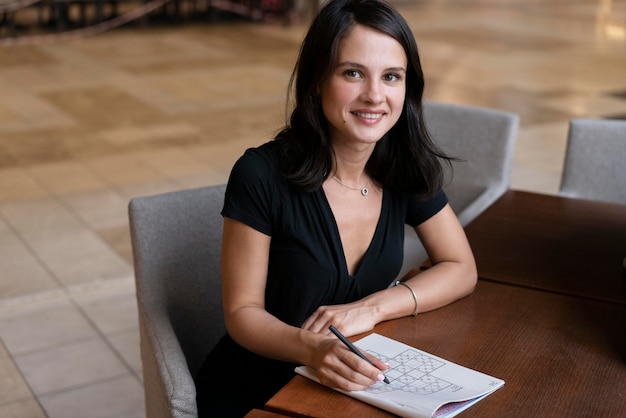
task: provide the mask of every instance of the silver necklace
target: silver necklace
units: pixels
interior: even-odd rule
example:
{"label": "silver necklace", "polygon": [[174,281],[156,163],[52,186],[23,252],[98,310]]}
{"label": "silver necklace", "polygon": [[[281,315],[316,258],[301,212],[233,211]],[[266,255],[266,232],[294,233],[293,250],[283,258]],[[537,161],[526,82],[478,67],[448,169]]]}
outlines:
{"label": "silver necklace", "polygon": [[362,196],[367,196],[369,192],[369,191],[366,185],[360,188],[355,188],[345,184],[338,178],[334,175],[331,177],[341,185],[349,189],[361,192]]}

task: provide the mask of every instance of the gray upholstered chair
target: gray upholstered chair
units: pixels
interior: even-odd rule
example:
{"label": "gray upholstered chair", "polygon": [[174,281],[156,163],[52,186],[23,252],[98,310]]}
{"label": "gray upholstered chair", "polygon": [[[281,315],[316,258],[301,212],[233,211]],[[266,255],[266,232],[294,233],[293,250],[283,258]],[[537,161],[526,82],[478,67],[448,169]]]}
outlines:
{"label": "gray upholstered chair", "polygon": [[570,121],[567,146],[559,193],[564,196],[626,204],[626,121],[610,120],[574,119]]}
{"label": "gray upholstered chair", "polygon": [[[426,125],[434,140],[447,154],[461,160],[453,162],[453,176],[448,172],[447,183],[444,188],[451,206],[464,227],[469,223],[503,194],[509,188],[513,158],[519,123],[518,115],[503,111],[481,107],[424,101],[424,113]],[[407,227],[405,231],[405,258],[400,277],[404,275],[410,270],[418,267],[428,257],[413,228]]]}
{"label": "gray upholstered chair", "polygon": [[129,205],[130,224],[137,292],[141,347],[147,418],[172,417],[196,417],[195,387],[192,377],[200,367],[205,356],[225,332],[221,299],[220,259],[223,221],[220,214],[224,197],[224,186],[220,185],[132,199]]}

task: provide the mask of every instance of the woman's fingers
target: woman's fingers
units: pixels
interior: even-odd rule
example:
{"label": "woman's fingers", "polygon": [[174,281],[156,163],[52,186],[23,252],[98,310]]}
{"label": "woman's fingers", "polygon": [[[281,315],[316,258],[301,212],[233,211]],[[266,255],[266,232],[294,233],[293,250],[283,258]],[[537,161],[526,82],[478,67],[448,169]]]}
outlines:
{"label": "woman's fingers", "polygon": [[[341,342],[337,341],[333,345],[332,349],[324,358],[322,364],[318,370],[321,382],[327,386],[336,387],[345,390],[361,390],[366,388],[379,381],[384,379],[383,372],[379,369],[348,350]],[[384,367],[384,363],[375,358],[371,359]]]}

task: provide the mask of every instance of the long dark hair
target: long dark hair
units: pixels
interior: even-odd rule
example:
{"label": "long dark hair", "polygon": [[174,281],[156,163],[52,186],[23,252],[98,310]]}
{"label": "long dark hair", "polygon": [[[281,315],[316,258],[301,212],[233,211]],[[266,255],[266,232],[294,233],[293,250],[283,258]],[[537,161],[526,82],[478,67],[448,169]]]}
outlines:
{"label": "long dark hair", "polygon": [[276,140],[282,144],[282,171],[292,183],[301,189],[310,191],[318,189],[332,171],[334,155],[318,91],[325,79],[330,76],[336,64],[340,42],[356,24],[364,25],[391,36],[401,44],[407,57],[406,95],[402,113],[398,121],[382,139],[378,141],[365,169],[374,180],[383,186],[406,192],[429,196],[442,187],[444,174],[439,159],[450,160],[433,143],[424,125],[422,109],[422,97],[424,89],[424,78],[414,36],[404,18],[391,6],[382,0],[329,0],[314,19],[301,47],[298,60],[291,77],[288,94],[295,104],[288,123],[278,134]]}

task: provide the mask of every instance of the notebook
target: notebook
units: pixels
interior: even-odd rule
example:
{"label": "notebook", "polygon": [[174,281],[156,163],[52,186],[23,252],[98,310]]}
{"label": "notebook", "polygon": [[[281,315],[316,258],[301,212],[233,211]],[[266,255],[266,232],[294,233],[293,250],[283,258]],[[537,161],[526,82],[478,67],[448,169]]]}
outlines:
{"label": "notebook", "polygon": [[[345,394],[385,410],[402,417],[413,417],[434,418],[453,417],[503,386],[505,381],[462,366],[384,336],[373,333],[353,343],[362,351],[370,354],[391,365],[384,373],[390,383],[379,382],[362,391],[345,391],[336,389]],[[320,383],[316,371],[305,366],[295,368],[296,373]]]}

